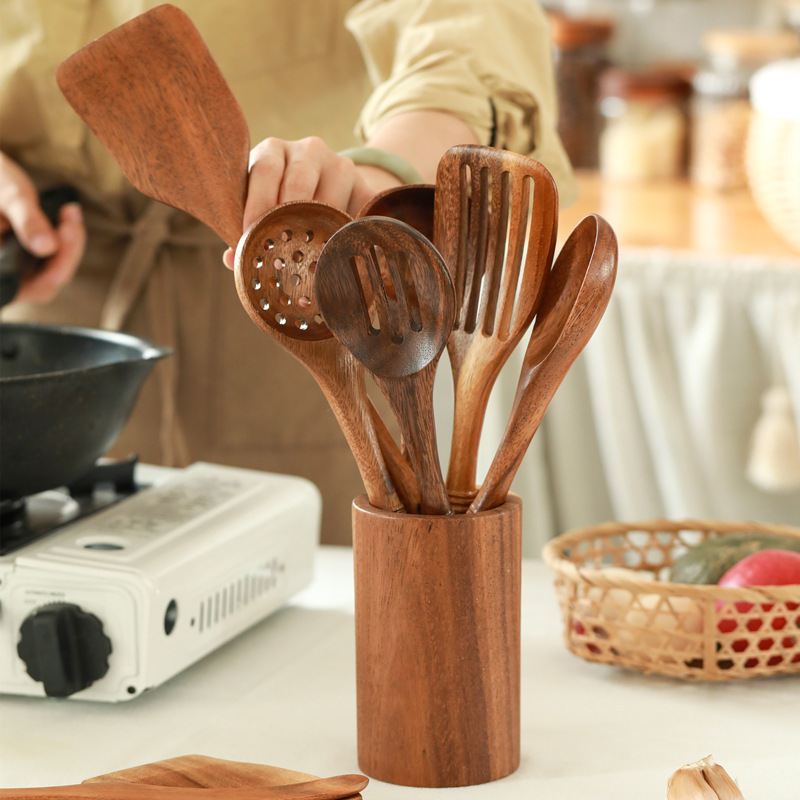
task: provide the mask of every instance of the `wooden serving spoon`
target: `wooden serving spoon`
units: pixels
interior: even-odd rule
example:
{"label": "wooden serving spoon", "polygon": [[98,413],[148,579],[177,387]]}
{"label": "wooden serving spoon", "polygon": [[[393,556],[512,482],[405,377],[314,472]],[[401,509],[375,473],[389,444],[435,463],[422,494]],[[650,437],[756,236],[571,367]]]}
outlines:
{"label": "wooden serving spoon", "polygon": [[112,782],[106,783],[101,782],[49,787],[10,789],[0,789],[0,800],[253,800],[339,800],[355,796],[368,785],[369,779],[361,775],[342,775],[338,776],[276,786],[266,786],[235,788],[220,788],[160,786],[152,784],[139,784]]}
{"label": "wooden serving spoon", "polygon": [[185,13],[172,5],[161,5],[134,18],[88,44],[60,64],[56,71],[58,85],[72,107],[110,152],[133,185],[145,195],[189,213],[215,231],[232,248],[242,235],[250,144],[249,131],[243,111],[193,23]]}
{"label": "wooden serving spoon", "polygon": [[618,253],[616,236],[607,222],[599,215],[588,215],[576,226],[565,243],[548,277],[526,353],[508,424],[500,444],[483,483],[468,511],[474,513],[501,505],[505,500],[516,472],[552,398],[568,371],[595,331],[609,302],[616,275]]}
{"label": "wooden serving spoon", "polygon": [[[307,367],[321,388],[334,412],[357,462],[370,502],[378,508],[396,510],[404,508],[382,456],[382,450],[376,434],[361,365],[334,337],[321,316],[318,306],[315,273],[320,252],[336,231],[351,220],[346,213],[322,203],[297,201],[275,206],[252,225],[238,243],[235,259],[235,278],[240,300],[253,321]],[[399,477],[401,482],[414,480],[406,464],[407,475]]]}
{"label": "wooden serving spoon", "polygon": [[435,185],[430,184],[411,184],[388,189],[378,193],[365,203],[357,213],[356,218],[371,216],[382,216],[405,222],[428,239],[433,241]]}
{"label": "wooden serving spoon", "polygon": [[445,514],[451,511],[438,459],[433,406],[433,383],[436,366],[452,326],[454,307],[452,283],[442,259],[429,240],[404,223],[387,218],[371,217],[353,221],[333,235],[319,257],[316,278],[317,301],[328,326],[337,338],[373,375],[378,386],[386,397],[399,423],[408,455],[416,473],[420,489],[422,514]]}
{"label": "wooden serving spoon", "polygon": [[450,148],[440,161],[436,179],[434,241],[452,274],[456,295],[457,318],[447,345],[455,384],[453,435],[446,485],[455,509],[463,511],[474,497],[479,444],[487,404],[497,376],[513,350],[533,320],[541,295],[545,275],[551,264],[556,241],[558,202],[556,185],[546,168],[531,158],[493,148],[469,145]]}

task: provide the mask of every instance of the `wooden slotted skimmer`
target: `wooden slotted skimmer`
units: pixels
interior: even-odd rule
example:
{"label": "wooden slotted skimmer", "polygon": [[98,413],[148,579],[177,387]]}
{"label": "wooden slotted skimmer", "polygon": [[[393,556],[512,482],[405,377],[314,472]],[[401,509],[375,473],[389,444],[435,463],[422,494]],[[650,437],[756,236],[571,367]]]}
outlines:
{"label": "wooden slotted skimmer", "polygon": [[488,147],[465,145],[448,149],[438,165],[435,198],[434,242],[452,274],[456,297],[456,321],[447,345],[455,387],[453,437],[446,485],[455,510],[465,510],[474,497],[479,443],[489,395],[502,367],[534,318],[543,287],[545,275],[551,264],[556,240],[558,203],[556,186],[548,170],[532,158]]}
{"label": "wooden slotted skimmer", "polygon": [[320,256],[316,278],[317,298],[325,320],[335,335],[373,375],[378,386],[385,395],[400,426],[408,456],[414,468],[419,486],[421,512],[427,514],[445,514],[451,511],[439,463],[433,409],[433,383],[436,366],[452,326],[454,303],[452,284],[444,263],[431,242],[403,222],[379,217],[369,217],[353,221],[333,235]]}
{"label": "wooden slotted skimmer", "polygon": [[[346,213],[322,203],[297,201],[283,204],[270,210],[251,226],[240,240],[236,250],[235,267],[236,284],[241,302],[252,320],[307,367],[321,388],[333,410],[357,462],[371,503],[380,508],[399,510],[405,505],[395,490],[394,482],[382,457],[367,396],[362,366],[334,337],[320,314],[316,299],[315,272],[321,250],[333,234],[351,219]],[[408,493],[413,495],[414,479],[406,466],[406,473],[396,476],[400,486],[412,482]]]}

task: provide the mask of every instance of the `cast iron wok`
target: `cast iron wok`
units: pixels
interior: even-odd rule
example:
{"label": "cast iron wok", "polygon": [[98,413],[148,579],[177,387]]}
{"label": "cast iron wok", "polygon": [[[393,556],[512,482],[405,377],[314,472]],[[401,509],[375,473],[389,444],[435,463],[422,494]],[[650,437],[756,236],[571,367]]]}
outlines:
{"label": "cast iron wok", "polygon": [[170,350],[130,335],[86,328],[19,323],[2,323],[0,327],[0,498],[11,499],[66,485],[82,477],[115,441],[133,409],[140,387],[158,360],[170,354]]}

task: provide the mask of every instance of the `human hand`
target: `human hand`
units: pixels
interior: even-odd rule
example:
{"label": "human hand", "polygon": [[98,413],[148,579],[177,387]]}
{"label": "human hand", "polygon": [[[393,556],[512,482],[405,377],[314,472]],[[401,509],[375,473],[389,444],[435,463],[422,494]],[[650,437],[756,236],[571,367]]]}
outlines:
{"label": "human hand", "polygon": [[[251,152],[249,181],[243,221],[245,230],[266,211],[281,203],[297,200],[312,200],[327,203],[354,216],[365,202],[380,190],[401,183],[396,177],[383,170],[355,165],[351,159],[339,155],[317,136],[295,141],[268,138],[256,145]],[[228,248],[223,257],[225,265],[232,269],[234,265],[234,252]]]}
{"label": "human hand", "polygon": [[57,227],[53,227],[40,207],[36,189],[26,172],[5,154],[0,153],[0,237],[11,229],[23,247],[35,255],[46,259],[38,271],[24,280],[14,301],[50,302],[72,278],[80,262],[85,248],[86,234],[80,206],[76,203],[68,203],[60,209]]}

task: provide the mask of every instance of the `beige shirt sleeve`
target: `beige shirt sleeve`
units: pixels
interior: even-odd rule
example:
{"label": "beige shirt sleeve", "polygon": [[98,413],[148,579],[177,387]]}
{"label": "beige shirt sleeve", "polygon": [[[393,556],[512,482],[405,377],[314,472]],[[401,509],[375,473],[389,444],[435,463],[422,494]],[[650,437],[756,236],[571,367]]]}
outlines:
{"label": "beige shirt sleeve", "polygon": [[403,112],[422,109],[444,110],[462,117],[474,130],[482,143],[535,157],[551,171],[557,183],[562,207],[573,203],[578,193],[572,169],[556,132],[557,103],[548,20],[534,0],[363,0],[347,15],[346,24],[360,45],[374,89],[359,117],[355,133],[366,141],[385,119]]}

